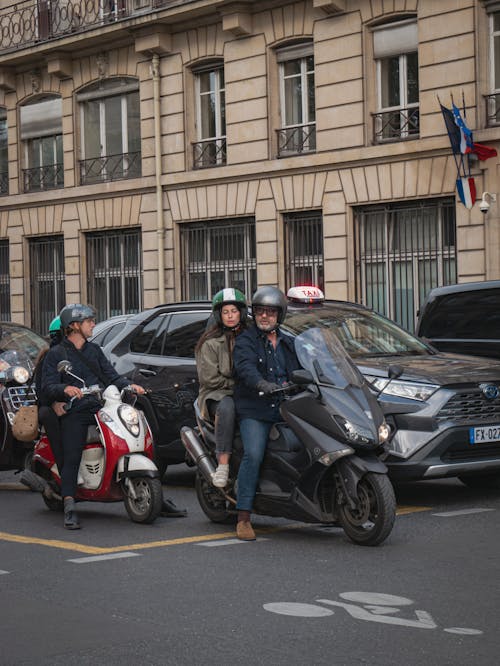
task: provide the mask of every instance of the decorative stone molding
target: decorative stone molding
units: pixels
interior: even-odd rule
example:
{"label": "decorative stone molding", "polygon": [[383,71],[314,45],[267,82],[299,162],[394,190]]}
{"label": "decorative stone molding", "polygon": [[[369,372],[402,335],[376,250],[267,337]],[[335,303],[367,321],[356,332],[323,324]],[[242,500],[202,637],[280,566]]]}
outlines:
{"label": "decorative stone molding", "polygon": [[7,92],[11,92],[16,90],[16,82],[15,73],[7,68],[2,67],[0,70],[0,89]]}
{"label": "decorative stone molding", "polygon": [[172,49],[172,39],[167,26],[163,25],[157,25],[150,27],[141,29],[136,33],[135,44],[135,52],[148,55],[154,53],[154,54],[163,55],[170,53]]}
{"label": "decorative stone molding", "polygon": [[97,54],[96,58],[96,62],[98,73],[99,78],[105,78],[107,75],[108,65],[109,61],[107,53],[102,52],[102,53]]}
{"label": "decorative stone molding", "polygon": [[71,59],[66,53],[54,53],[47,57],[47,70],[49,75],[53,75],[61,79],[72,78],[73,72],[73,64]]}
{"label": "decorative stone molding", "polygon": [[313,0],[313,7],[316,9],[322,9],[325,13],[329,14],[333,14],[342,12],[346,11],[346,0]]}
{"label": "decorative stone molding", "polygon": [[239,3],[234,3],[220,9],[220,13],[222,17],[222,27],[223,31],[232,33],[236,37],[252,34],[252,16],[249,9],[249,5],[243,1]]}
{"label": "decorative stone molding", "polygon": [[487,13],[491,13],[493,12],[500,11],[500,1],[498,0],[482,0],[482,3]]}
{"label": "decorative stone molding", "polygon": [[31,79],[32,93],[36,94],[36,93],[40,92],[41,86],[41,74],[39,69],[35,69],[30,72]]}

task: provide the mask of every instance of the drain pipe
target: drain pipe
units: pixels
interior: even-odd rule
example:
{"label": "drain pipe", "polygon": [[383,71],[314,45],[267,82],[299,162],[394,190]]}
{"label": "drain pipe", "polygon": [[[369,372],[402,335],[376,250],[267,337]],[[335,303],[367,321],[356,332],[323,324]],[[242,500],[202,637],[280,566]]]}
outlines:
{"label": "drain pipe", "polygon": [[156,198],[157,234],[158,246],[158,303],[161,304],[165,302],[164,276],[165,266],[164,255],[165,253],[164,243],[165,233],[165,228],[163,210],[163,196],[161,180],[162,171],[161,148],[161,120],[160,83],[160,57],[155,52],[152,56],[151,68],[153,83],[154,136],[155,162]]}

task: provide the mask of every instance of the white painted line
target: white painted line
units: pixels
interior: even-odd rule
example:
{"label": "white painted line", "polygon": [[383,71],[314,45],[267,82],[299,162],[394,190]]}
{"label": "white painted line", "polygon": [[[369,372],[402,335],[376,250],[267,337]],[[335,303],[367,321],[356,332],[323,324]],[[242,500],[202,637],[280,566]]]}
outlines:
{"label": "white painted line", "polygon": [[[230,539],[213,541],[209,541],[201,543],[195,544],[199,546],[214,547],[239,544],[247,543],[247,542],[236,538],[234,539]],[[267,538],[259,537],[258,536],[257,541],[261,541],[268,540]]]}
{"label": "white painted line", "polygon": [[73,563],[82,564],[94,562],[98,561],[102,561],[114,559],[131,557],[140,556],[140,553],[130,552],[122,552],[118,553],[115,553],[85,557],[73,559],[69,559],[68,561]]}
{"label": "white painted line", "polygon": [[0,570],[0,575],[5,574],[9,574],[10,572],[4,570]]}
{"label": "white painted line", "polygon": [[466,515],[479,513],[483,512],[494,511],[494,509],[490,508],[477,508],[473,509],[467,509],[455,511],[435,513],[431,515],[442,517],[450,517],[462,515]]}

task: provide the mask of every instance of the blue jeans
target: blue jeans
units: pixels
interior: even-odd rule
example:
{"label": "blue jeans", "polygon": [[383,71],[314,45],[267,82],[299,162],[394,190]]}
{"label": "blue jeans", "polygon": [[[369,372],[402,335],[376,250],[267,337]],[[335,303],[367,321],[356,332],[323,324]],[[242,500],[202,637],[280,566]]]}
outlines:
{"label": "blue jeans", "polygon": [[239,423],[240,433],[244,449],[244,453],[238,473],[237,502],[236,509],[243,511],[251,511],[258,481],[260,468],[262,461],[264,457],[268,439],[269,431],[274,423],[261,421],[251,418],[242,418]]}

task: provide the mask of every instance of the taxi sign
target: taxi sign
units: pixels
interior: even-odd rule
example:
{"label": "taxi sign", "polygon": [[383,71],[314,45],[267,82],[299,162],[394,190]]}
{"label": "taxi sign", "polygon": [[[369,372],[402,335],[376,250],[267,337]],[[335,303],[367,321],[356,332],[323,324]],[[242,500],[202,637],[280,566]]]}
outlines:
{"label": "taxi sign", "polygon": [[288,300],[293,302],[308,303],[315,303],[324,301],[324,293],[318,287],[312,286],[296,286],[290,288],[287,293]]}

